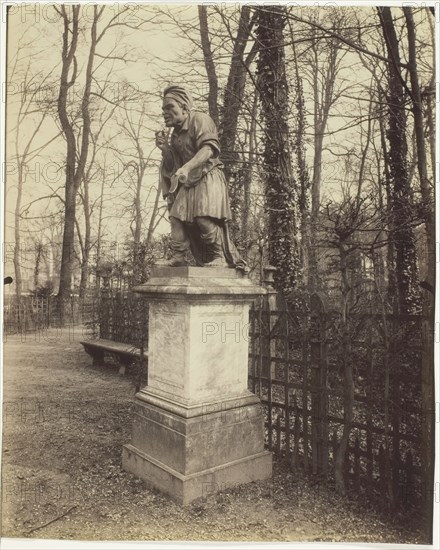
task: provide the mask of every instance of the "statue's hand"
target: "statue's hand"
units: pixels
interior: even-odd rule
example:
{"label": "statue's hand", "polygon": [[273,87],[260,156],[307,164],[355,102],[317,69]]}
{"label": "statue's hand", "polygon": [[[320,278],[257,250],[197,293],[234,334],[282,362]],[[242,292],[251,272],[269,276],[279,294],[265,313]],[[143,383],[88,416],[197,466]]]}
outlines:
{"label": "statue's hand", "polygon": [[185,187],[189,187],[191,186],[188,182],[189,171],[184,165],[177,170],[174,175],[177,179],[179,181],[184,184]]}
{"label": "statue's hand", "polygon": [[168,142],[167,137],[164,131],[163,130],[155,133],[156,139],[155,143],[157,147],[161,150],[165,150],[168,146]]}

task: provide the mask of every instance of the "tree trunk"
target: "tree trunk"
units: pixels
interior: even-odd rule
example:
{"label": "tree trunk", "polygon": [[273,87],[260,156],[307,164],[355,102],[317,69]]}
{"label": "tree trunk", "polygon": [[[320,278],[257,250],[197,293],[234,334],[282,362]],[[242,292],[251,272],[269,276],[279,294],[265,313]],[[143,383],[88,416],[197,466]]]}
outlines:
{"label": "tree trunk", "polygon": [[343,432],[336,452],[335,461],[335,478],[336,488],[339,494],[346,495],[346,488],[344,478],[344,473],[345,457],[349,441],[353,418],[354,396],[353,367],[353,362],[351,356],[351,340],[349,326],[348,312],[351,289],[347,268],[348,256],[344,243],[339,243],[339,256],[342,292],[341,303],[341,313],[342,351],[341,355],[342,359],[344,374],[344,417]]}
{"label": "tree trunk", "polygon": [[387,101],[388,113],[388,120],[387,137],[390,145],[387,159],[391,183],[391,208],[393,231],[393,245],[395,252],[395,270],[398,312],[402,314],[412,313],[418,308],[419,302],[418,275],[414,232],[410,224],[412,210],[412,206],[410,201],[411,191],[408,173],[406,127],[406,114],[405,110],[406,98],[403,82],[403,78],[400,72],[400,60],[399,43],[389,6],[378,9],[389,60],[388,69],[388,77],[389,85]]}
{"label": "tree trunk", "polygon": [[18,169],[18,180],[17,195],[15,207],[14,218],[15,225],[14,230],[15,242],[13,259],[15,276],[15,287],[17,300],[20,300],[22,292],[21,254],[21,231],[20,224],[21,218],[20,216],[21,202],[23,190],[23,163],[20,162]]}
{"label": "tree trunk", "polygon": [[[103,210],[104,197],[105,183],[106,179],[105,178],[105,170],[102,176],[101,190],[99,206],[98,223],[97,235],[96,250],[96,265],[99,270],[101,262],[102,237],[102,232]],[[98,276],[97,281],[100,286],[100,280]]]}
{"label": "tree trunk", "polygon": [[252,107],[248,141],[249,147],[249,151],[247,161],[244,167],[243,186],[244,193],[243,204],[241,219],[241,242],[247,254],[249,246],[249,218],[251,203],[251,190],[253,167],[255,160],[257,120],[258,112],[258,93],[255,89]]}
{"label": "tree trunk", "polygon": [[[294,131],[294,146],[297,164],[297,174],[300,189],[298,205],[299,206],[301,243],[300,252],[300,263],[303,273],[303,285],[310,283],[310,289],[317,286],[314,284],[315,280],[315,276],[311,274],[310,263],[311,247],[310,224],[310,202],[309,198],[310,188],[310,184],[305,155],[304,145],[305,141],[306,116],[302,81],[299,68],[292,24],[289,19],[289,26],[292,45],[293,58],[295,74],[296,95],[296,102],[295,100],[297,114],[296,121],[296,127]],[[314,250],[314,265],[317,270],[316,252]],[[319,212],[319,198],[318,196],[318,214]],[[317,236],[315,230],[315,244]]]}
{"label": "tree trunk", "polygon": [[[384,161],[384,183],[386,198],[386,217],[388,221],[388,233],[386,259],[387,275],[388,280],[387,289],[387,293],[389,304],[394,304],[396,300],[396,280],[395,265],[393,219],[392,212],[392,184],[390,172],[390,167],[388,161],[388,147],[386,137],[385,123],[382,116],[379,116],[379,123],[381,147]],[[379,89],[378,98],[380,103],[385,102],[385,98]]]}
{"label": "tree trunk", "polygon": [[208,78],[208,83],[209,87],[208,98],[209,113],[218,128],[219,123],[218,100],[218,82],[211,46],[209,34],[208,24],[207,5],[199,5],[198,9],[200,30],[201,42],[203,52],[206,71]]}
{"label": "tree trunk", "polygon": [[83,199],[85,228],[84,237],[84,241],[82,249],[81,268],[81,273],[79,291],[79,295],[80,299],[83,299],[88,288],[89,272],[89,266],[91,246],[91,216],[89,194],[89,175],[83,179],[84,190]]}
{"label": "tree trunk", "polygon": [[[386,286],[386,276],[384,253],[381,247],[372,251],[374,274],[374,280],[378,294],[378,298],[383,304],[384,293]],[[383,166],[381,160],[387,155],[383,154],[381,158],[380,149],[376,151],[377,181],[378,181],[377,200],[378,212],[385,213],[386,206],[384,198],[384,189],[385,187],[383,171]],[[386,234],[384,228],[381,228],[378,237],[378,242],[386,242]],[[381,124],[380,127],[381,141],[385,142],[383,127]]]}
{"label": "tree trunk", "polygon": [[43,254],[43,244],[41,243],[37,243],[36,246],[35,250],[36,254],[34,272],[34,289],[38,288],[39,282],[40,268],[42,256]]}
{"label": "tree trunk", "polygon": [[238,156],[235,150],[235,144],[239,114],[242,102],[247,73],[244,53],[248,40],[251,27],[250,16],[250,7],[243,5],[241,9],[240,17],[236,36],[234,44],[227,84],[225,89],[221,123],[220,142],[222,157],[225,167],[225,174],[228,182],[232,174],[233,166]]}
{"label": "tree trunk", "polygon": [[[240,156],[236,149],[236,138],[239,116],[242,105],[248,68],[257,51],[255,46],[245,59],[244,54],[253,22],[250,16],[250,8],[243,5],[240,9],[240,18],[234,44],[227,84],[224,93],[224,100],[221,113],[220,138],[221,158],[224,164],[224,172],[228,184],[232,216],[231,231],[233,237],[240,237],[241,214],[243,202],[243,195],[242,180],[239,176],[237,168],[237,162]],[[229,23],[224,16],[225,23],[229,30]]]}
{"label": "tree trunk", "polygon": [[[135,222],[134,241],[136,245],[139,245],[141,241],[142,231],[142,221],[143,223],[142,214],[141,196],[144,174],[145,174],[146,164],[142,158],[140,158],[140,163],[138,169],[136,185],[135,202]],[[140,150],[140,157],[144,155],[141,148]]]}
{"label": "tree trunk", "polygon": [[[75,55],[79,34],[79,18],[80,6],[72,6],[72,21],[70,21],[65,6],[61,6],[64,24],[61,79],[58,100],[58,114],[63,132],[66,140],[65,197],[65,214],[59,288],[58,293],[61,311],[63,311],[65,300],[70,296],[73,261],[74,234],[76,209],[75,174],[76,158],[76,143],[74,131],[68,115],[68,98],[69,90],[74,84],[76,80],[77,66]],[[73,68],[73,73],[69,80],[69,73]]]}
{"label": "tree trunk", "polygon": [[272,6],[268,8],[258,8],[258,27],[257,32],[260,48],[257,67],[263,126],[265,133],[264,168],[266,204],[268,212],[269,262],[278,269],[275,274],[275,284],[277,289],[286,293],[295,289],[300,278],[300,271],[297,241],[298,236],[297,225],[297,192],[291,164],[291,153],[289,139],[288,117],[289,107],[288,89],[285,68],[284,38],[283,33],[287,9],[283,6]]}
{"label": "tree trunk", "polygon": [[158,181],[158,184],[153,211],[151,215],[150,220],[147,236],[146,242],[147,246],[151,245],[154,233],[155,225],[157,214],[159,207],[159,202],[161,195],[161,188],[160,181]]}
{"label": "tree trunk", "polygon": [[422,102],[417,66],[416,47],[416,32],[411,8],[403,7],[408,35],[409,67],[413,105],[413,110],[417,152],[417,164],[424,207],[426,241],[427,245],[427,269],[426,282],[433,291],[425,290],[422,297],[423,328],[422,371],[421,377],[422,389],[422,438],[422,466],[423,492],[425,496],[424,508],[426,524],[426,530],[432,542],[433,501],[431,495],[434,488],[435,444],[434,347],[433,337],[434,333],[435,305],[434,295],[435,281],[435,227],[433,193],[433,186],[428,176],[426,146],[426,138],[424,130]]}
{"label": "tree trunk", "polygon": [[[91,39],[86,70],[84,90],[81,103],[81,113],[82,123],[80,148],[77,153],[76,141],[74,130],[68,116],[67,96],[69,88],[75,83],[77,66],[75,55],[79,32],[79,16],[80,6],[72,6],[72,29],[64,6],[61,6],[64,23],[63,46],[63,58],[60,91],[58,101],[58,112],[62,128],[67,144],[66,167],[65,218],[59,291],[58,295],[62,313],[67,299],[71,293],[74,258],[76,207],[76,197],[84,176],[89,147],[91,121],[89,109],[92,79],[93,66],[97,41],[98,6],[93,5],[93,19],[91,27]],[[68,80],[72,62],[73,64],[73,77]]]}
{"label": "tree trunk", "polygon": [[[331,108],[335,100],[334,87],[338,69],[337,61],[340,45],[336,38],[332,38],[329,42],[325,61],[320,61],[318,53],[322,43],[312,40],[313,85],[314,105],[314,144],[313,167],[311,186],[311,212],[310,235],[311,244],[309,251],[309,274],[308,283],[311,289],[317,291],[320,286],[319,278],[318,254],[317,250],[319,238],[318,231],[320,208],[322,172],[322,160],[324,136]],[[326,76],[320,80],[319,74],[323,74]]]}

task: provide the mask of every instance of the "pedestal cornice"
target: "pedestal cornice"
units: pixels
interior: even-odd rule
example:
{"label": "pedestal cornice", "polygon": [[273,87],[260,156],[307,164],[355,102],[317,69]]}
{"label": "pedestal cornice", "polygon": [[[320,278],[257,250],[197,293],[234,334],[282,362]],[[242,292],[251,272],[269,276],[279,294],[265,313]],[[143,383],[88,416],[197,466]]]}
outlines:
{"label": "pedestal cornice", "polygon": [[223,296],[239,300],[249,301],[266,293],[264,288],[255,284],[244,274],[229,268],[209,268],[187,266],[183,267],[157,267],[153,268],[149,281],[134,288],[133,291],[149,298],[176,299],[192,296],[200,300],[211,300],[213,296],[219,297]]}

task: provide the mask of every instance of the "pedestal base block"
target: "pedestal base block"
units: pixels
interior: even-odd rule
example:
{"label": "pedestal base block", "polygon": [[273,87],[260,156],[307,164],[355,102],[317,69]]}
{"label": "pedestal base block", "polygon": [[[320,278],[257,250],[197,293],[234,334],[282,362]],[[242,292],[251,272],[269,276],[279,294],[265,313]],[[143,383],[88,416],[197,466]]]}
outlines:
{"label": "pedestal base block", "polygon": [[159,462],[128,443],[123,448],[123,468],[139,477],[149,485],[160,490],[181,504],[186,505],[195,500],[226,489],[236,485],[270,478],[272,474],[272,458],[271,453],[265,451],[253,456],[243,458],[227,464],[189,475],[184,475]]}
{"label": "pedestal base block", "polygon": [[[217,408],[216,412],[212,412],[213,406],[207,408],[204,414],[187,418],[178,415],[152,404],[144,402],[137,398],[135,402],[132,443],[123,447],[123,469],[133,473],[150,485],[164,492],[180,503],[187,504],[193,500],[238,484],[270,478],[272,471],[272,455],[263,449],[263,422],[260,404],[253,403],[226,409]],[[249,400],[243,398],[243,403]]]}

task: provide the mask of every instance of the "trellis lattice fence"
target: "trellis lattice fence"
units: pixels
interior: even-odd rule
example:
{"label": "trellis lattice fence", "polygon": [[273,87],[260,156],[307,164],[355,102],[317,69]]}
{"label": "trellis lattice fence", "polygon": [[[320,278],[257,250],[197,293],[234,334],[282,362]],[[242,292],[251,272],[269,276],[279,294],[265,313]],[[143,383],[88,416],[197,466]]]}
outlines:
{"label": "trellis lattice fence", "polygon": [[346,489],[378,498],[392,506],[418,506],[421,496],[420,438],[422,418],[421,401],[421,317],[383,315],[369,311],[347,318],[334,311],[327,311],[321,296],[315,295],[308,298],[295,297],[295,306],[284,309],[270,309],[265,299],[251,309],[249,388],[260,397],[265,413],[267,447],[281,459],[287,459],[293,468],[301,467],[312,474],[324,477],[333,476],[345,425],[347,445],[340,467]]}
{"label": "trellis lattice fence", "polygon": [[100,300],[99,291],[91,290],[83,298],[73,294],[67,300],[67,304],[62,315],[57,296],[40,296],[24,295],[18,298],[14,295],[5,297],[3,305],[3,326],[5,335],[44,331],[50,328],[58,328],[84,324],[97,324],[99,320],[99,308]]}

